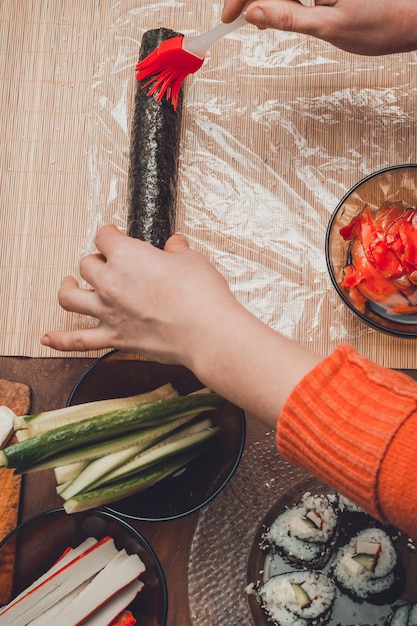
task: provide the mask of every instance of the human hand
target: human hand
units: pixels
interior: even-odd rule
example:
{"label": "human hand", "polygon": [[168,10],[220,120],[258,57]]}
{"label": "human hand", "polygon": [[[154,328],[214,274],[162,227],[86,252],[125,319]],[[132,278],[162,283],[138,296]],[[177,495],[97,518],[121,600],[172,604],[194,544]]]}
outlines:
{"label": "human hand", "polygon": [[279,334],[256,318],[237,301],[223,277],[203,255],[190,249],[184,236],[175,235],[168,240],[163,251],[144,242],[125,236],[115,226],[105,226],[98,231],[95,242],[99,252],[82,258],[79,273],[91,288],[81,288],[72,276],[64,278],[57,296],[63,309],[96,318],[98,322],[95,327],[66,331],[48,331],[41,340],[42,344],[61,351],[83,351],[111,348],[140,353],[162,363],[181,364],[191,370],[201,382],[253,414],[261,416],[273,428],[281,407],[294,386],[321,358]]}
{"label": "human hand", "polygon": [[92,288],[81,289],[74,277],[69,276],[63,279],[58,295],[59,303],[65,310],[84,314],[97,319],[98,323],[95,327],[69,331],[50,331],[41,340],[43,344],[62,351],[81,351],[111,348],[139,352],[163,362],[190,364],[189,352],[193,350],[193,339],[207,323],[220,308],[226,312],[228,303],[235,305],[235,301],[226,282],[210,263],[200,254],[190,249],[185,238],[176,234],[168,240],[164,252],[147,243],[125,236],[115,226],[105,226],[98,231],[95,242],[99,253],[82,257],[80,264],[80,275]]}
{"label": "human hand", "polygon": [[[324,40],[339,48],[352,53],[367,55],[378,55],[417,50],[417,3],[413,0],[316,0],[315,6],[306,6],[297,0],[252,0],[245,9],[245,16],[248,22],[262,29],[271,28],[302,33]],[[224,0],[223,21],[230,22],[240,14],[248,0]]]}

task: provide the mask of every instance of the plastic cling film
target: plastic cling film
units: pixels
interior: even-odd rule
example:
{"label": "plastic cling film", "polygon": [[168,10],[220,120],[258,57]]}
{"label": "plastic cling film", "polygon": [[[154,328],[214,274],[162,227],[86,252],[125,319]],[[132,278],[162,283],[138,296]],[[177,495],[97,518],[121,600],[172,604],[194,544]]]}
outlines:
{"label": "plastic cling film", "polygon": [[[332,211],[351,186],[374,171],[395,164],[416,162],[415,79],[417,60],[416,53],[370,58],[345,53],[307,36],[270,30],[260,31],[249,24],[225,37],[209,50],[202,68],[185,81],[176,218],[176,230],[188,236],[192,246],[205,254],[225,276],[237,298],[258,317],[287,336],[323,353],[329,353],[342,341],[346,341],[382,363],[381,337],[355,318],[343,304],[331,284],[325,261],[325,233]],[[87,95],[90,101],[88,158],[90,182],[89,198],[90,230],[85,236],[82,253],[91,252],[97,226],[109,222],[126,229],[126,200],[131,116],[135,82],[134,70],[143,33],[162,26],[194,37],[219,23],[222,3],[205,3],[196,14],[194,0],[152,2],[127,0],[114,4],[111,28],[101,43],[100,62],[92,74]],[[383,336],[382,343],[394,348],[401,341]]]}

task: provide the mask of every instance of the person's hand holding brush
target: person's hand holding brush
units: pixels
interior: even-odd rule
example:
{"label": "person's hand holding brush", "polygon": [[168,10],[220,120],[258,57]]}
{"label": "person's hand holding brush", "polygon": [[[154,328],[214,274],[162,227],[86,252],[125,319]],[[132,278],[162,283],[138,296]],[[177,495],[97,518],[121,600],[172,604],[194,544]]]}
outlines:
{"label": "person's hand holding brush", "polygon": [[270,28],[296,32],[312,36],[330,43],[336,47],[352,53],[372,56],[417,50],[417,2],[413,0],[315,0],[315,6],[307,6],[296,0],[254,0],[248,3],[247,0],[224,0],[222,20],[227,23],[233,21],[243,10],[247,21],[261,29]]}

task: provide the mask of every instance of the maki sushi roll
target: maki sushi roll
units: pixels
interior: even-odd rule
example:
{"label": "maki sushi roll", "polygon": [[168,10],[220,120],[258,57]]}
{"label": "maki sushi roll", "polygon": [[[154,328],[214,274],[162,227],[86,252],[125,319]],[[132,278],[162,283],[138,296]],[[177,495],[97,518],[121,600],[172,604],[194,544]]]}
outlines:
{"label": "maki sushi roll", "polygon": [[261,548],[274,554],[279,554],[286,563],[297,568],[303,568],[322,569],[329,559],[337,537],[338,523],[338,515],[326,496],[306,493],[294,507],[287,509],[275,519],[267,532],[263,535]]}
{"label": "maki sushi roll", "polygon": [[405,604],[395,609],[391,614],[386,622],[387,626],[415,626],[417,623],[417,604]]}
{"label": "maki sushi roll", "polygon": [[340,589],[355,600],[365,601],[375,604],[383,604],[393,602],[398,599],[402,591],[404,580],[404,575],[399,555],[390,537],[382,528],[368,528],[359,532],[345,545],[337,551],[331,570],[335,580]]}
{"label": "maki sushi roll", "polygon": [[298,571],[290,573],[286,573],[271,577],[268,581],[257,589],[258,599],[269,620],[277,626],[321,626],[328,623],[331,617],[335,598],[335,586],[332,580],[322,572],[315,572]]}

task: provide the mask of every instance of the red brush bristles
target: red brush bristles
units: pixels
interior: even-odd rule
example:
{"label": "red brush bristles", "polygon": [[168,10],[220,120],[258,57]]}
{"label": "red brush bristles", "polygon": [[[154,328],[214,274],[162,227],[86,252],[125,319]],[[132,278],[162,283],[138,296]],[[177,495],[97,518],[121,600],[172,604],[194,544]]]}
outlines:
{"label": "red brush bristles", "polygon": [[136,78],[139,82],[146,81],[142,87],[143,89],[153,85],[148,92],[147,96],[154,96],[159,103],[165,95],[167,100],[171,101],[176,111],[177,108],[180,89],[183,82],[188,75],[195,72],[202,66],[204,59],[189,53],[182,48],[182,44],[184,36],[170,38],[164,41],[150,54],[136,65]]}

